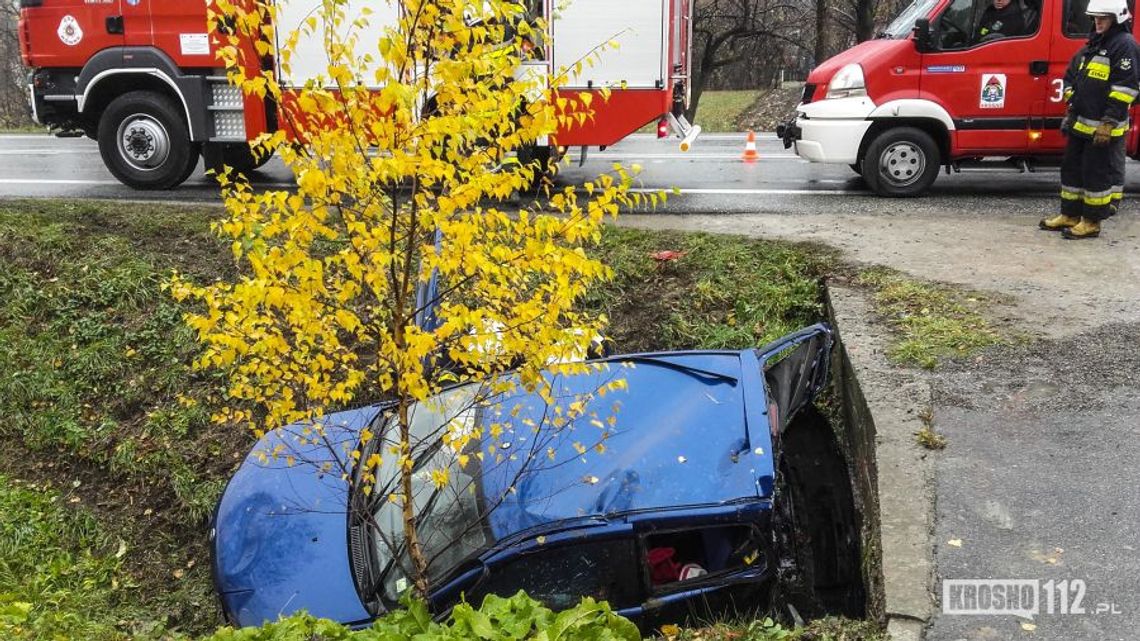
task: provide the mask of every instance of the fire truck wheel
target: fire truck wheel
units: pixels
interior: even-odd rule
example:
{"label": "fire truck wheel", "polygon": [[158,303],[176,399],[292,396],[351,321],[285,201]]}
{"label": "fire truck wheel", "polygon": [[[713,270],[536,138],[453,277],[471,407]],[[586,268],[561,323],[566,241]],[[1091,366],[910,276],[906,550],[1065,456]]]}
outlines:
{"label": "fire truck wheel", "polygon": [[534,163],[538,164],[533,180],[527,191],[533,194],[537,194],[544,184],[550,183],[554,167],[552,148],[548,146],[527,145],[519,148],[516,153],[520,164],[527,165]]}
{"label": "fire truck wheel", "polygon": [[895,197],[912,197],[924,193],[938,176],[940,161],[938,146],[929,134],[917,128],[903,126],[884,130],[868,145],[862,163],[862,174],[871,190],[880,196]]}
{"label": "fire truck wheel", "polygon": [[262,167],[272,158],[272,154],[265,154],[255,157],[251,148],[248,144],[208,144],[204,146],[202,154],[205,168],[220,171],[223,166],[230,166],[236,173],[244,174]]}
{"label": "fire truck wheel", "polygon": [[186,179],[196,165],[198,157],[198,146],[190,140],[188,128],[178,105],[169,97],[151,91],[135,91],[122,95],[111,102],[104,111],[99,123],[98,138],[101,155],[105,164],[114,176],[126,185],[139,190],[157,190],[174,188]]}

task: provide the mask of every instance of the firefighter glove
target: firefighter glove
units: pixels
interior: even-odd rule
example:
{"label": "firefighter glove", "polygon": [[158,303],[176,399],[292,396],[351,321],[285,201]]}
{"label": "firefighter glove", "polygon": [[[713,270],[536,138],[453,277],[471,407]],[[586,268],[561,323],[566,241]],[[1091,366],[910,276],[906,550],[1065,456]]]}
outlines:
{"label": "firefighter glove", "polygon": [[1094,131],[1092,140],[1094,145],[1099,146],[1107,145],[1111,139],[1111,134],[1113,127],[1113,123],[1109,122],[1102,122]]}

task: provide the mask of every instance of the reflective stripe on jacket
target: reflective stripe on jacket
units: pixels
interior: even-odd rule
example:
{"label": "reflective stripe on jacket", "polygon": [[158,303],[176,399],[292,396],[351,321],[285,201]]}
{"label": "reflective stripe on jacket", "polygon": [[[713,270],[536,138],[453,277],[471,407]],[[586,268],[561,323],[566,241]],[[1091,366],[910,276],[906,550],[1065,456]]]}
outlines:
{"label": "reflective stripe on jacket", "polygon": [[1075,116],[1070,129],[1072,134],[1089,137],[1102,122],[1112,123],[1112,136],[1121,136],[1127,133],[1129,108],[1140,93],[1136,44],[1131,34],[1119,25],[1114,25],[1105,34],[1092,36],[1087,44],[1072,59],[1064,77],[1063,96]]}

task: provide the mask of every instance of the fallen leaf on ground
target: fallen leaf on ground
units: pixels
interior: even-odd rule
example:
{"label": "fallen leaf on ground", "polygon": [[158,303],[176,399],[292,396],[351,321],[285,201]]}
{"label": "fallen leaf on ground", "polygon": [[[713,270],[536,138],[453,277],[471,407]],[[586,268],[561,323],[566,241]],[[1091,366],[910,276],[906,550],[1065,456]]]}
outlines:
{"label": "fallen leaf on ground", "polygon": [[688,252],[671,250],[663,250],[651,254],[650,256],[655,260],[663,262],[668,261],[675,261],[685,256]]}

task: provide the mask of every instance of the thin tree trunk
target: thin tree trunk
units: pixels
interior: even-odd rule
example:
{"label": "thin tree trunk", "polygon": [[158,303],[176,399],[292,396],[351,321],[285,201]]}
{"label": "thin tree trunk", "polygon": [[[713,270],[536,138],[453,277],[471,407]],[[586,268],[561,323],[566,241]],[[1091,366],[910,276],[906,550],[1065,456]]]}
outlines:
{"label": "thin tree trunk", "polygon": [[856,0],[855,9],[856,24],[855,25],[855,34],[857,42],[862,42],[874,38],[874,28],[875,0]]}
{"label": "thin tree trunk", "polygon": [[815,7],[816,27],[814,56],[816,65],[822,63],[828,56],[830,50],[829,43],[829,5],[828,0],[816,0]]}

